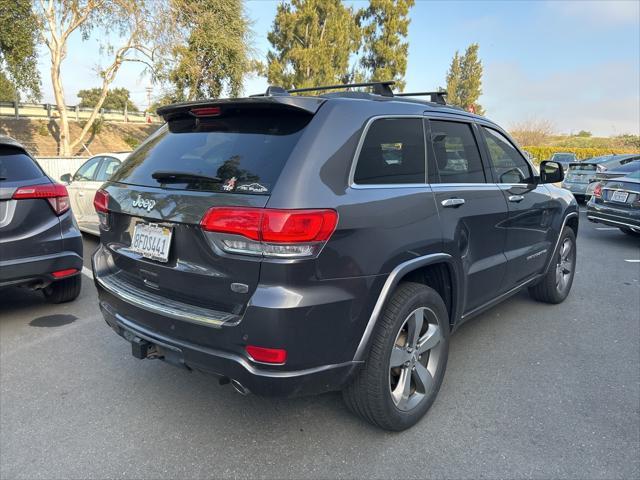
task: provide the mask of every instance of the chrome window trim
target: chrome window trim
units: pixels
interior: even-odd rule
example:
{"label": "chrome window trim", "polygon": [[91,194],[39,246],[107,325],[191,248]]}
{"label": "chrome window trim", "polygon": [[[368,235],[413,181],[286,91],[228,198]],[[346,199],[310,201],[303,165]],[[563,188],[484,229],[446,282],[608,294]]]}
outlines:
{"label": "chrome window trim", "polygon": [[355,153],[352,159],[351,166],[349,173],[348,182],[349,188],[356,189],[387,188],[407,188],[424,187],[428,185],[427,180],[427,159],[426,136],[424,132],[424,121],[422,126],[423,133],[423,137],[425,144],[425,179],[424,183],[373,184],[357,184],[354,179],[358,161],[365,138],[371,126],[376,120],[385,119],[394,119],[411,118],[423,120],[425,116],[417,114],[390,114],[386,115],[377,115],[369,118],[362,132],[357,145]]}

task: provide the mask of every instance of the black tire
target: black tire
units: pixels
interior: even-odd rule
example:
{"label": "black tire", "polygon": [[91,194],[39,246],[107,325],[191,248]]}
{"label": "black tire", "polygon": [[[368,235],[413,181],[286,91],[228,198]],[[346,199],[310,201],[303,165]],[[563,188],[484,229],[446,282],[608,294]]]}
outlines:
{"label": "black tire", "polygon": [[69,302],[74,300],[80,295],[82,279],[80,275],[75,275],[75,276],[61,280],[55,281],[45,288],[43,289],[43,293],[47,301],[55,304]]}
{"label": "black tire", "polygon": [[639,236],[640,238],[640,233],[625,227],[621,227],[620,230],[627,235],[638,238]]}
{"label": "black tire", "polygon": [[[575,233],[570,227],[565,227],[562,233],[557,249],[547,272],[540,282],[529,288],[530,295],[535,299],[542,302],[553,304],[557,304],[563,302],[570,292],[575,274],[576,262],[576,253],[577,251]],[[564,257],[563,248],[567,241],[571,244],[571,249],[566,259]],[[562,270],[563,280],[558,280],[559,270]],[[565,273],[568,268],[571,272]]]}
{"label": "black tire", "polygon": [[[373,335],[368,358],[356,377],[343,391],[343,397],[348,408],[354,413],[371,423],[386,430],[401,431],[413,426],[424,416],[434,402],[444,377],[449,349],[449,319],[446,307],[442,299],[436,291],[422,284],[404,282],[399,285],[384,308]],[[421,315],[424,322],[416,338],[424,341],[410,353],[409,340],[411,330],[407,322]],[[409,400],[397,402],[391,390],[398,391],[403,373],[396,372],[404,372],[408,381]],[[392,349],[411,359],[396,368],[391,368]],[[418,356],[421,348],[425,347],[433,342],[433,347]],[[440,332],[429,337],[428,332],[433,328],[435,333]],[[424,371],[434,373],[425,377]],[[397,375],[396,388],[392,385]],[[428,382],[419,379],[426,378]]]}

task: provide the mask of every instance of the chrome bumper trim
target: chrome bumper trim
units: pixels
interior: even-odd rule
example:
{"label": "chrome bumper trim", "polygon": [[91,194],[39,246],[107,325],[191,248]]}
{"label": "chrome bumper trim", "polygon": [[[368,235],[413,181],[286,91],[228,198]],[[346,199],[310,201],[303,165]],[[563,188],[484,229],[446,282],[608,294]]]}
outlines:
{"label": "chrome bumper trim", "polygon": [[143,290],[117,279],[114,274],[101,276],[96,272],[95,281],[108,292],[125,302],[148,311],[179,320],[217,328],[236,325],[241,321],[241,316],[195,306],[170,300]]}

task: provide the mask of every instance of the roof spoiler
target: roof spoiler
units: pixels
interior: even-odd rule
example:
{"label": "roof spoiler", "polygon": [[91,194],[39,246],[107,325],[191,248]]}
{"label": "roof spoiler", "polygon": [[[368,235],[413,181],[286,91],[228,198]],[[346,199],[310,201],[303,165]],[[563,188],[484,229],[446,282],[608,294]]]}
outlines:
{"label": "roof spoiler", "polygon": [[163,118],[167,122],[178,118],[220,115],[222,111],[228,108],[241,109],[273,109],[294,110],[308,113],[313,115],[326,100],[318,97],[299,97],[275,95],[273,96],[265,96],[244,98],[226,99],[213,99],[179,103],[163,106],[157,109],[157,114]]}

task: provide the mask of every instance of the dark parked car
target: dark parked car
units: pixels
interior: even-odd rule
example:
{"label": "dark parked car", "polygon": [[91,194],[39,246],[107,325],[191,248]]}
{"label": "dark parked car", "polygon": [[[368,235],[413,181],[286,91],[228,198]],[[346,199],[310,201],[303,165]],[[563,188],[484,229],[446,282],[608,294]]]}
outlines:
{"label": "dark parked car", "polygon": [[594,190],[598,182],[602,182],[616,178],[626,176],[639,170],[640,170],[640,155],[631,158],[633,159],[627,163],[621,165],[610,169],[597,172],[593,181],[587,186],[585,196],[588,200],[592,195]]}
{"label": "dark parked car", "polygon": [[597,157],[577,163],[571,163],[566,171],[565,179],[561,186],[571,191],[578,200],[588,200],[592,192],[589,188],[589,184],[594,182],[597,174],[619,167],[640,158],[638,155],[626,154],[622,155],[612,155]]}
{"label": "dark parked car", "polygon": [[575,153],[554,153],[549,160],[562,164],[563,168],[566,169],[570,163],[578,162],[578,159]]}
{"label": "dark parked car", "polygon": [[590,221],[620,228],[624,233],[635,236],[640,236],[640,171],[636,170],[635,172],[624,177],[607,180],[597,184],[593,194],[587,206],[587,217]]}
{"label": "dark parked car", "polygon": [[526,287],[539,301],[561,303],[570,291],[576,264],[577,204],[568,191],[550,185],[563,179],[559,163],[543,162],[539,176],[505,131],[487,119],[444,105],[442,94],[433,93],[431,102],[394,96],[387,83],[374,83],[377,93],[351,92],[298,97],[272,86],[265,95],[248,98],[204,101],[166,106],[157,111],[168,122],[135,150],[97,194],[94,202],[100,218],[101,244],[92,259],[101,309],[108,324],[131,344],[137,358],[161,358],[186,368],[208,371],[233,384],[238,391],[270,395],[290,395],[342,389],[349,409],[382,428],[396,430],[406,429],[422,417],[434,401],[444,375],[451,333],[467,320]]}
{"label": "dark parked car", "polygon": [[81,286],[80,272],[82,268],[82,242],[79,230],[69,206],[69,198],[65,187],[52,181],[19,143],[5,136],[0,136],[0,287],[21,286],[41,290],[46,298],[53,303],[71,301],[79,295]]}

